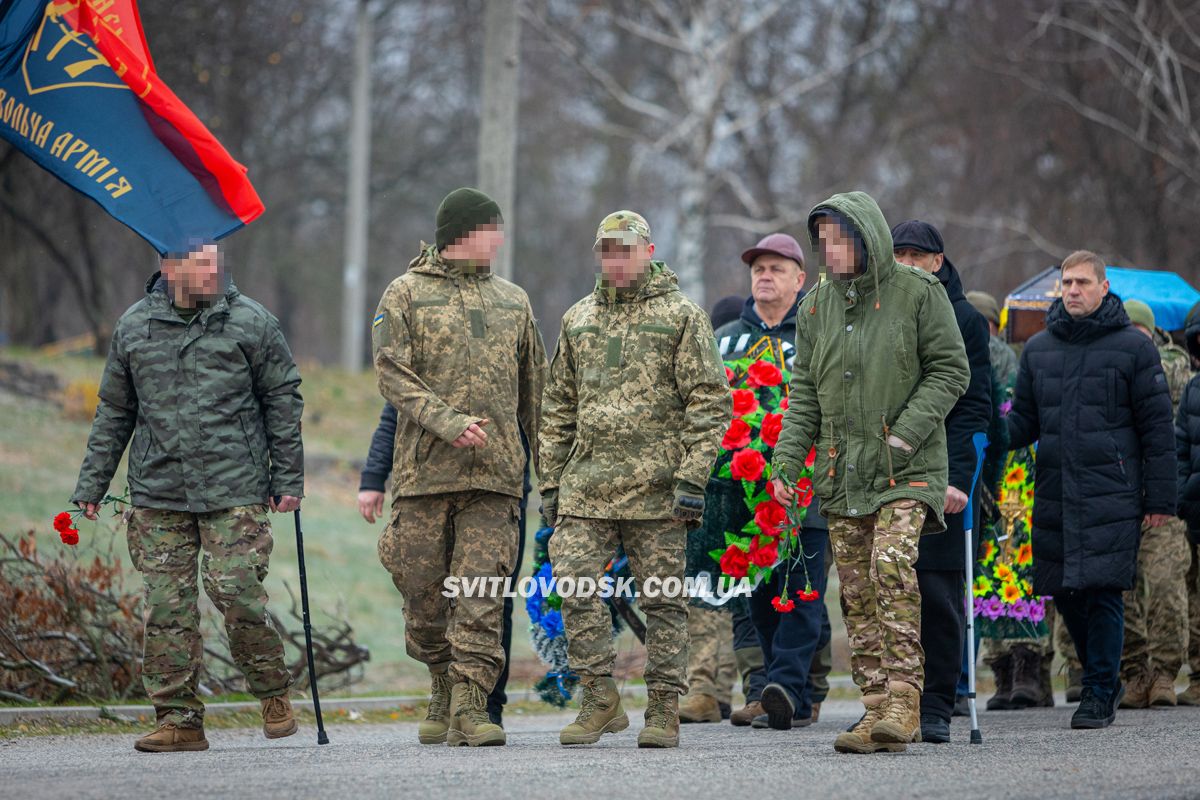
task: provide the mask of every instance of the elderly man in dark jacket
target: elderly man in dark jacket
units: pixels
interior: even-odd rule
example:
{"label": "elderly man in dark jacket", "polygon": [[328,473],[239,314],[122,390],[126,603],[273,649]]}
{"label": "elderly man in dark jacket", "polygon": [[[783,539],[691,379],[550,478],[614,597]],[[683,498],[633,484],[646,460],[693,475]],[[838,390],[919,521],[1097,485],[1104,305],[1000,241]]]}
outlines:
{"label": "elderly man in dark jacket", "polygon": [[1062,297],[1047,312],[1047,330],[1031,338],[1022,354],[1013,407],[1008,419],[1011,449],[1038,443],[1033,530],[1036,595],[1052,595],[1074,640],[1084,672],[1082,697],[1071,723],[1073,728],[1102,728],[1112,723],[1123,692],[1118,673],[1123,641],[1123,591],[1133,588],[1141,530],[1165,524],[1176,511],[1176,463],[1170,399],[1159,356],[1153,342],[1133,328],[1118,296],[1110,294],[1103,261],[1096,254],[1081,250],[1065,258],[1061,270]]}
{"label": "elderly man in dark jacket", "polygon": [[978,458],[972,441],[976,433],[987,433],[991,420],[991,377],[988,323],[966,298],[957,269],[945,255],[942,235],[933,225],[915,219],[898,224],[892,231],[894,254],[897,261],[933,273],[947,292],[966,351],[970,369],[970,383],[945,420],[948,455],[948,485],[945,504],[947,531],[920,539],[916,569],[921,596],[921,641],[925,654],[925,684],[921,710],[922,741],[933,743],[949,743],[949,729],[962,662],[966,625],[965,584],[965,529],[978,530],[977,519],[968,524],[964,515]]}

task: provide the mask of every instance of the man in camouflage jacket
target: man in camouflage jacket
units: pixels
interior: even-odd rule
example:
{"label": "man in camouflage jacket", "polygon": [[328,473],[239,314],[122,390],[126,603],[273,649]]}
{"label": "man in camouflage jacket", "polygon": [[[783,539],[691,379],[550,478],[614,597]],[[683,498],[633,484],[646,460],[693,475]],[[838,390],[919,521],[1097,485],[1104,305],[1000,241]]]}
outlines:
{"label": "man in camouflage jacket", "polygon": [[502,593],[463,593],[452,602],[445,592],[447,579],[507,578],[514,572],[526,457],[520,436],[536,442],[546,359],[543,342],[525,291],[490,271],[490,264],[504,237],[499,207],[485,194],[465,187],[447,195],[437,213],[437,244],[423,246],[420,254],[385,291],[373,323],[374,360],[381,395],[397,410],[390,523],[379,541],[379,556],[404,600],[406,652],[429,667],[432,678],[431,704],[418,736],[423,744],[504,745],[505,731],[488,719],[486,701],[504,665]]}
{"label": "man in camouflage jacket", "polygon": [[287,696],[291,680],[280,639],[267,614],[267,595],[263,587],[273,542],[267,512],[298,509],[303,490],[300,377],[275,317],[224,279],[219,247],[209,243],[179,258],[163,258],[161,271],[148,280],[145,296],[118,320],[99,390],[100,398],[73,500],[93,520],[129,441],[128,478],[132,507],[128,515],[128,544],[134,566],[142,572],[145,586],[143,683],[156,709],[159,728],[134,746],[141,751],[204,750],[208,745],[203,732],[204,705],[196,694],[203,665],[196,564],[199,558],[206,594],[223,616],[233,658],[245,675],[250,691],[261,700],[267,738],[291,735],[297,728]]}
{"label": "man in camouflage jacket", "polygon": [[[639,746],[668,747],[678,743],[678,696],[687,691],[687,598],[648,592],[658,580],[685,575],[686,521],[699,521],[703,510],[705,485],[732,410],[729,389],[707,315],[679,291],[675,275],[661,262],[650,260],[654,250],[646,220],[631,211],[619,211],[604,218],[594,244],[602,266],[594,292],[575,304],[564,316],[544,398],[539,486],[548,523],[557,526],[549,547],[556,580],[600,579],[617,546],[622,544],[642,593],[639,604],[646,616],[648,661],[645,672],[649,701]],[[599,596],[563,595],[563,608],[571,668],[581,675],[584,690],[579,718],[559,736],[563,744],[587,744],[629,725],[611,676],[614,662],[609,614]]]}

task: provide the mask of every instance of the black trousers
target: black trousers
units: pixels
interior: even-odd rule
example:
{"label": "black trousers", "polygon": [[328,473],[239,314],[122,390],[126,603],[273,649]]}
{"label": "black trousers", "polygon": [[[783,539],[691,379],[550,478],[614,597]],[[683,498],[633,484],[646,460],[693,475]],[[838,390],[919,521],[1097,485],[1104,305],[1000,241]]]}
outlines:
{"label": "black trousers", "polygon": [[[504,665],[487,700],[487,711],[492,722],[501,725],[503,709],[507,702],[506,688],[510,673],[511,651],[514,605],[513,598],[505,596],[503,605],[502,646],[505,658]],[[527,510],[528,498],[531,488],[528,462],[527,461],[524,479],[524,489],[520,504],[518,549],[516,554],[512,579],[514,583],[520,578],[526,539]],[[525,451],[528,457],[528,446]]]}
{"label": "black trousers", "polygon": [[921,701],[921,713],[937,717],[946,721],[950,720],[956,697],[958,681],[962,670],[966,623],[965,610],[965,574],[963,570],[922,570],[918,568],[917,573],[921,602],[921,644],[925,654],[924,671],[924,689]]}
{"label": "black trousers", "polygon": [[[756,588],[749,601],[750,611],[763,650],[767,683],[779,683],[789,693],[795,708],[795,718],[803,719],[811,716],[812,697],[809,682],[809,674],[814,654],[821,646],[826,570],[823,562],[829,533],[822,529],[802,529],[801,538],[804,550],[811,558],[807,558],[807,572],[813,588],[820,594],[820,600],[804,602],[795,597],[795,592],[805,588],[805,566],[798,562],[788,567],[782,563],[773,572],[770,580],[765,581]],[[788,592],[795,605],[791,611],[782,613],[775,610],[771,603],[772,598],[780,596],[786,574],[788,578]]]}
{"label": "black trousers", "polygon": [[1075,644],[1076,650],[1084,671],[1082,686],[1091,688],[1100,700],[1107,702],[1119,683],[1119,669],[1124,637],[1124,596],[1119,589],[1088,589],[1078,591],[1055,593],[1054,598],[1055,608],[1060,612]]}

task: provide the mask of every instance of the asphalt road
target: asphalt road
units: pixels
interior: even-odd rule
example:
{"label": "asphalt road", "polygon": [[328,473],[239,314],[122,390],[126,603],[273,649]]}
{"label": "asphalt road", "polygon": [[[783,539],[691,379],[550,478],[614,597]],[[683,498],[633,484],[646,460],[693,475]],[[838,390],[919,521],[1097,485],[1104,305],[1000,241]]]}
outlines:
{"label": "asphalt road", "polygon": [[288,739],[269,742],[254,730],[210,731],[211,750],[203,753],[138,754],[129,736],[86,735],[0,740],[0,798],[237,798],[330,797],[347,800],[378,797],[568,799],[610,796],[646,798],[926,798],[1088,798],[1200,798],[1200,707],[1120,712],[1115,726],[1101,731],[1072,731],[1067,727],[1072,707],[982,714],[983,745],[967,744],[968,726],[956,718],[951,745],[911,745],[907,753],[864,756],[838,755],[831,748],[835,734],[859,717],[856,703],[828,702],[819,725],[793,732],[755,731],[714,724],[685,726],[679,750],[637,750],[636,735],[642,720],[631,713],[632,727],[591,747],[566,749],[557,744],[557,730],[573,718],[563,713],[514,716],[508,719],[509,746],[477,749],[420,746],[416,741],[416,724],[339,724],[328,729],[332,744],[318,748],[311,728]]}

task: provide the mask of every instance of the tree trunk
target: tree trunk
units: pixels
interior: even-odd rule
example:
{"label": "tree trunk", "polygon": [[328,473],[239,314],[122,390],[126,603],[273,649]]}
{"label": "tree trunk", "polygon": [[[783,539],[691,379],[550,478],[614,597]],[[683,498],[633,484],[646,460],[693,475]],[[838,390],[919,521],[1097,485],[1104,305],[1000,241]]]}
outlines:
{"label": "tree trunk", "polygon": [[516,0],[490,0],[486,5],[483,59],[482,109],[478,151],[478,187],[498,202],[504,216],[509,237],[492,267],[496,274],[511,280],[513,275],[515,196],[515,170],[519,97],[520,23]]}

